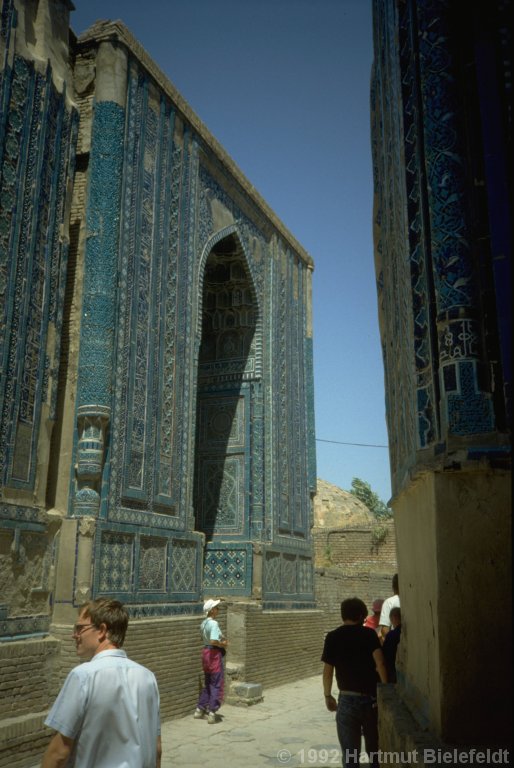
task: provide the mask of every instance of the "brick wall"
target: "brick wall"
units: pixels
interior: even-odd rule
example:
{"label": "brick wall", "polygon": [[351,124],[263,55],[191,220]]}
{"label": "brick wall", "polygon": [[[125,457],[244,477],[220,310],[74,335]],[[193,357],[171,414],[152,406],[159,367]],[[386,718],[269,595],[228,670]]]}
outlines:
{"label": "brick wall", "polygon": [[35,711],[42,711],[46,709],[49,697],[55,688],[53,678],[55,662],[59,652],[59,641],[46,637],[45,639],[0,643],[0,718],[6,718],[28,714]]}
{"label": "brick wall", "polygon": [[365,602],[370,612],[373,599],[389,597],[392,593],[392,576],[397,570],[395,526],[392,518],[384,521],[379,521],[372,526],[358,526],[333,529],[318,527],[313,529],[315,548],[315,594],[318,607],[322,612],[325,632],[341,624],[340,605],[345,598],[357,596]]}
{"label": "brick wall", "polygon": [[371,602],[377,598],[388,598],[392,593],[391,583],[393,572],[379,572],[361,571],[357,569],[325,568],[316,568],[315,573],[315,595],[318,606],[322,613],[325,633],[341,624],[340,604],[344,599],[352,597],[359,597],[365,602],[371,613]]}
{"label": "brick wall", "polygon": [[[52,732],[42,724],[47,713],[68,673],[78,662],[69,626],[52,625],[52,637],[39,641],[23,641],[0,645],[0,768],[31,768],[39,762]],[[159,619],[131,620],[124,646],[130,658],[150,668],[156,674],[161,698],[161,715],[163,720],[193,713],[197,701],[199,681],[201,677],[201,639],[199,630],[201,616]],[[220,625],[225,629],[226,615],[226,609],[220,614]]]}
{"label": "brick wall", "polygon": [[396,543],[394,523],[392,519],[378,522],[371,527],[348,527],[335,529],[318,527],[313,528],[313,534],[316,565],[322,567],[340,566],[344,567],[360,564],[377,571],[396,571]]}
{"label": "brick wall", "polygon": [[[156,676],[158,682],[161,700],[161,718],[166,719],[182,716],[194,712],[198,695],[198,679],[202,672],[201,663],[201,638],[199,629],[202,616],[136,621],[130,622],[124,647],[131,659],[150,668]],[[224,616],[220,615],[220,627],[224,628]]]}
{"label": "brick wall", "polygon": [[[230,645],[226,660],[241,666],[240,678],[247,682],[262,684],[265,696],[265,689],[321,672],[320,658],[323,644],[323,617],[319,610],[299,611],[263,611],[261,606],[249,604],[240,606],[235,605],[230,607],[229,634]],[[239,621],[240,637],[232,637],[230,632],[235,620]]]}
{"label": "brick wall", "polygon": [[[130,620],[123,648],[130,658],[152,670],[156,676],[161,698],[161,718],[166,719],[182,716],[194,710],[198,693],[198,680],[201,673],[201,638],[199,629],[202,617],[179,617],[159,619]],[[69,671],[78,663],[74,644],[70,637],[70,627],[52,626],[52,633],[62,639],[59,668],[56,672],[60,687]],[[220,616],[220,624],[223,628],[226,622],[224,610]]]}
{"label": "brick wall", "polygon": [[371,531],[369,530],[349,530],[344,532],[334,531],[330,531],[327,536],[327,546],[331,554],[331,560],[333,565],[350,565],[370,559],[374,553],[371,541]]}
{"label": "brick wall", "polygon": [[43,723],[49,703],[55,696],[58,689],[55,677],[55,671],[59,656],[60,643],[54,638],[39,639],[2,643],[0,649],[0,768],[23,768],[34,764],[46,746],[48,739],[48,731],[44,728]]}
{"label": "brick wall", "polygon": [[72,627],[68,625],[63,626],[53,624],[50,628],[51,636],[60,641],[60,649],[57,663],[54,670],[56,692],[58,692],[70,670],[79,663],[75,648],[75,643],[71,635]]}
{"label": "brick wall", "polygon": [[41,757],[49,741],[49,731],[44,727],[43,723],[46,716],[45,712],[0,721],[0,768],[34,768],[40,765]]}

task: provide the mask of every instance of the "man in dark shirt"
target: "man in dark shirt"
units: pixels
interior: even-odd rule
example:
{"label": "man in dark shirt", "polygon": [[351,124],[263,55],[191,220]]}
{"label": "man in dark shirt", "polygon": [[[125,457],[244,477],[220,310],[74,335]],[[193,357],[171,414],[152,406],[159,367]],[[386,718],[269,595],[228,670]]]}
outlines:
{"label": "man in dark shirt", "polygon": [[[321,659],[324,663],[323,674],[323,685],[326,705],[329,711],[336,711],[336,722],[339,741],[341,745],[343,767],[359,766],[360,745],[362,732],[372,768],[378,768],[378,724],[376,695],[377,681],[387,682],[387,675],[380,642],[375,630],[362,626],[367,614],[366,604],[357,597],[342,601],[341,614],[344,624],[327,634]],[[333,680],[334,670],[339,691],[338,702],[331,693]]]}

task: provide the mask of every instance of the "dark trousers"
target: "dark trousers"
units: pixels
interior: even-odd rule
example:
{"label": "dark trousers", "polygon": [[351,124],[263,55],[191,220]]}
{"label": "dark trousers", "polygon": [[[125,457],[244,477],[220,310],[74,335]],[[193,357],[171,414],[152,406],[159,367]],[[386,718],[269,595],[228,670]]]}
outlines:
{"label": "dark trousers", "polygon": [[369,696],[339,694],[336,717],[337,731],[342,753],[343,768],[353,768],[359,765],[359,757],[361,749],[361,733],[364,737],[366,750],[370,758],[370,768],[379,768],[378,754],[378,715],[376,699]]}

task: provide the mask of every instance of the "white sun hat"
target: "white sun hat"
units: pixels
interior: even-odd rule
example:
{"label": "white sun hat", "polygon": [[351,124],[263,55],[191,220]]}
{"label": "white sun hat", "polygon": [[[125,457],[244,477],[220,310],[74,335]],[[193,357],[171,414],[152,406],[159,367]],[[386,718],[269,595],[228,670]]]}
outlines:
{"label": "white sun hat", "polygon": [[221,602],[221,600],[208,599],[204,604],[203,609],[204,613],[207,614]]}

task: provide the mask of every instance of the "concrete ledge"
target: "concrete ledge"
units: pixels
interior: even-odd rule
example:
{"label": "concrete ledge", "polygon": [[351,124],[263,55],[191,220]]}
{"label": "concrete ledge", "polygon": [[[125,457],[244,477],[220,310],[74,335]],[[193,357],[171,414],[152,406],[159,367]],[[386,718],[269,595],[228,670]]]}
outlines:
{"label": "concrete ledge", "polygon": [[[433,734],[421,728],[399,696],[395,684],[383,684],[378,686],[379,738],[380,750],[392,757],[386,764],[398,768],[413,765],[424,766],[423,757],[425,749],[439,749],[441,745]],[[399,756],[396,760],[393,756]],[[382,764],[386,763],[383,759]]]}
{"label": "concrete ledge", "polygon": [[249,706],[263,701],[262,689],[262,685],[257,683],[237,682],[233,682],[230,687],[229,694],[227,698],[227,703],[234,705]]}

